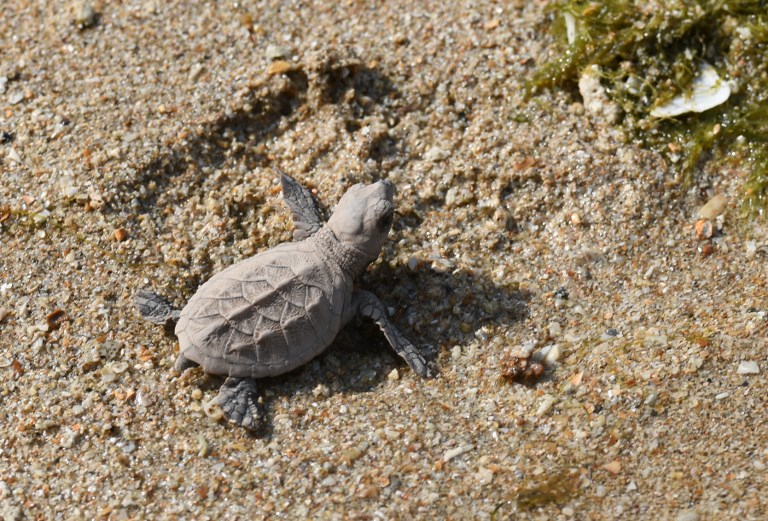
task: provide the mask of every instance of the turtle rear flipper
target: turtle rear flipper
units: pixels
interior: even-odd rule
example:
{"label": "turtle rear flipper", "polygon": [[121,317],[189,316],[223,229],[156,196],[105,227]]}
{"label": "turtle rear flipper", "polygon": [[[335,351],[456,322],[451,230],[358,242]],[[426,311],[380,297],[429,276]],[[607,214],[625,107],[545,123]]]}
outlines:
{"label": "turtle rear flipper", "polygon": [[221,407],[225,417],[232,422],[251,431],[255,431],[262,427],[265,414],[260,398],[257,382],[251,378],[240,378],[228,377],[222,386],[219,393],[212,401]]}
{"label": "turtle rear flipper", "polygon": [[180,310],[173,308],[171,304],[165,299],[159,295],[149,290],[141,289],[136,292],[134,299],[134,305],[139,313],[145,320],[158,324],[165,325],[169,320],[174,321],[178,320],[180,314]]}

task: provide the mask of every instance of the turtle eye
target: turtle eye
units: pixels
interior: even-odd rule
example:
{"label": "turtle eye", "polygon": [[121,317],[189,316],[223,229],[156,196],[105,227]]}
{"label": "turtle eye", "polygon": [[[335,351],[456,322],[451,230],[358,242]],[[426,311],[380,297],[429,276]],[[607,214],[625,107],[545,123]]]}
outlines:
{"label": "turtle eye", "polygon": [[378,223],[379,229],[382,230],[388,229],[392,226],[394,212],[391,208],[384,213],[380,217]]}

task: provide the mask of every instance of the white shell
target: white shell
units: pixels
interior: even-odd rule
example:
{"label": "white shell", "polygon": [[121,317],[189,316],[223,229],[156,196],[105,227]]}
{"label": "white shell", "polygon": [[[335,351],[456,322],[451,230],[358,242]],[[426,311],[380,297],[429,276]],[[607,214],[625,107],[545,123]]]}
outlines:
{"label": "white shell", "polygon": [[574,43],[576,39],[576,35],[577,31],[576,26],[576,22],[575,18],[572,13],[568,12],[564,12],[564,17],[566,28],[566,32],[568,44],[570,45]]}
{"label": "white shell", "polygon": [[690,112],[700,113],[723,103],[730,97],[731,90],[728,84],[720,78],[716,70],[708,63],[702,61],[697,75],[693,80],[690,92],[677,96],[666,103],[651,110],[650,115],[659,118],[676,116]]}

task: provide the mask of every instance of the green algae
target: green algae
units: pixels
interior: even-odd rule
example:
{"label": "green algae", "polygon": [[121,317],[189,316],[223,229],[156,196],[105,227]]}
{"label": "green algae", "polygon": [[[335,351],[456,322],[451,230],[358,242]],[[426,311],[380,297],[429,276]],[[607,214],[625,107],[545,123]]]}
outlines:
{"label": "green algae", "polygon": [[[553,59],[538,68],[527,83],[526,91],[529,98],[541,89],[561,88],[575,90],[576,83],[587,67],[598,65],[602,84],[609,98],[623,110],[621,123],[638,143],[663,154],[681,182],[690,183],[697,169],[710,160],[748,173],[743,187],[744,209],[751,214],[763,214],[768,205],[768,62],[768,0],[677,0],[650,2],[623,0],[587,1],[580,0],[557,0],[549,8],[552,18],[552,31],[558,46]],[[725,103],[701,113],[688,113],[672,118],[660,119],[649,116],[652,109],[687,91],[702,62],[711,63],[732,88],[731,96]],[[572,41],[568,42],[567,15],[573,23]]]}
{"label": "green algae", "polygon": [[550,476],[544,481],[537,484],[533,484],[520,490],[513,500],[502,503],[496,506],[490,517],[492,520],[509,518],[510,513],[504,510],[508,508],[512,510],[515,506],[518,512],[528,512],[554,505],[561,505],[580,495],[579,482],[579,469],[569,467]]}
{"label": "green algae", "polygon": [[573,474],[569,468],[549,478],[545,482],[524,489],[519,492],[516,499],[518,509],[522,511],[530,511],[540,507],[552,504],[563,504],[567,502],[578,494],[578,476]]}

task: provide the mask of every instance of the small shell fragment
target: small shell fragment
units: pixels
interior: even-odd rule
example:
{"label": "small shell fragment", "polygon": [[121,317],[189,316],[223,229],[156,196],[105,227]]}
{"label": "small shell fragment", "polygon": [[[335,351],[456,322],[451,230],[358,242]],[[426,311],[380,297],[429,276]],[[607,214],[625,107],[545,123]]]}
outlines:
{"label": "small shell fragment", "polygon": [[476,477],[477,481],[482,485],[486,485],[490,484],[493,480],[494,475],[492,470],[482,467],[477,470]]}
{"label": "small shell fragment", "polygon": [[144,407],[148,407],[152,405],[156,402],[156,398],[152,395],[146,387],[139,389],[136,394],[136,402],[140,405]]}
{"label": "small shell fragment", "polygon": [[559,344],[553,344],[544,356],[542,361],[544,366],[550,367],[557,363],[561,356],[561,349]]}
{"label": "small shell fragment", "polygon": [[266,47],[265,53],[265,57],[269,60],[275,60],[289,56],[290,50],[284,47],[277,45],[271,44]]}
{"label": "small shell fragment", "polygon": [[737,368],[737,374],[759,374],[760,370],[759,366],[757,362],[753,361],[742,360],[739,364]]}
{"label": "small shell fragment", "polygon": [[727,101],[731,93],[728,83],[720,78],[714,67],[705,62],[701,62],[697,76],[693,80],[690,91],[674,97],[666,103],[651,110],[650,115],[659,118],[672,117],[691,112],[699,113],[717,106]]}
{"label": "small shell fragment", "polygon": [[97,19],[97,15],[91,1],[87,0],[80,0],[73,3],[74,15],[74,23],[81,29],[85,29],[94,25]]}
{"label": "small shell fragment", "polygon": [[549,394],[545,394],[542,398],[534,416],[541,417],[548,413],[552,408],[556,402],[556,398]]}
{"label": "small shell fragment", "polygon": [[679,513],[675,516],[675,521],[700,521],[700,515],[694,510],[685,510]]}
{"label": "small shell fragment", "polygon": [[114,369],[111,365],[107,365],[102,368],[100,372],[101,376],[101,381],[105,383],[109,383],[114,381],[117,379],[117,375]]}
{"label": "small shell fragment", "polygon": [[697,214],[700,219],[714,219],[718,216],[723,213],[727,205],[727,199],[723,196],[718,194],[712,197],[708,202],[698,209]]}
{"label": "small shell fragment", "polygon": [[210,447],[206,439],[202,435],[198,435],[197,438],[198,452],[198,456],[204,458],[208,456]]}
{"label": "small shell fragment", "polygon": [[203,404],[203,411],[207,417],[215,421],[220,420],[223,416],[223,411],[219,405],[214,399]]}
{"label": "small shell fragment", "polygon": [[584,374],[583,370],[576,373],[571,377],[570,382],[574,387],[578,387],[582,382]]}
{"label": "small shell fragment", "polygon": [[195,63],[191,68],[189,72],[189,80],[192,82],[198,81],[205,71],[205,66],[200,63]]}
{"label": "small shell fragment", "polygon": [[327,385],[323,384],[318,384],[312,391],[313,396],[318,397],[324,397],[326,398],[330,396],[330,390]]}
{"label": "small shell fragment", "polygon": [[447,462],[474,449],[474,445],[462,445],[453,449],[447,450],[441,459],[442,462]]}

